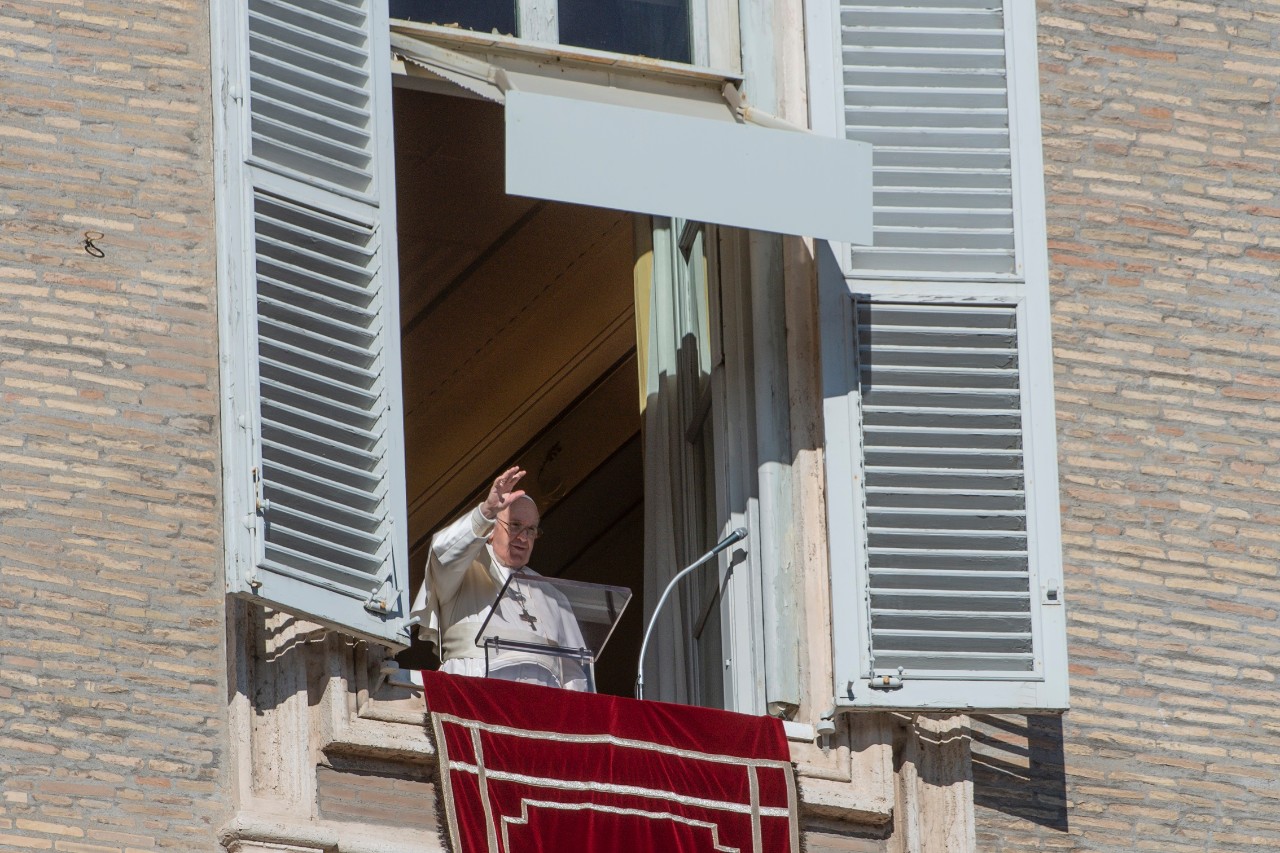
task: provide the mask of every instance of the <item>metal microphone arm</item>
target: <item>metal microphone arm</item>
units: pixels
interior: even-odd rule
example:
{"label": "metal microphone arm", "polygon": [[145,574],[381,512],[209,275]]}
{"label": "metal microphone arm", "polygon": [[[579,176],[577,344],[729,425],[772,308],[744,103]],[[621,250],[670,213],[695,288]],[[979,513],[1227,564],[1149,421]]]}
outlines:
{"label": "metal microphone arm", "polygon": [[636,699],[643,699],[643,671],[645,655],[650,635],[656,623],[657,616],[672,590],[679,580],[723,551],[748,536],[748,530],[740,527],[732,532],[696,561],[680,571],[669,581],[652,614],[644,634],[638,660],[638,670],[636,684]]}

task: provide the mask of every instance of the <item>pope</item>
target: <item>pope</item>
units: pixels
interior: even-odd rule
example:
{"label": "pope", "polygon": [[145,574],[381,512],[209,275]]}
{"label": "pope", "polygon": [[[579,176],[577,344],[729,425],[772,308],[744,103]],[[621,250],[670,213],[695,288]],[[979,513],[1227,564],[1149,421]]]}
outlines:
{"label": "pope", "polygon": [[418,635],[435,646],[446,673],[520,681],[581,690],[588,684],[579,664],[569,658],[505,651],[491,655],[487,666],[484,648],[475,645],[477,635],[489,615],[495,598],[512,573],[517,574],[487,632],[508,639],[577,649],[585,644],[568,602],[541,584],[520,584],[520,577],[538,577],[528,566],[540,529],[540,512],[534,500],[517,486],[527,472],[513,466],[496,477],[483,501],[468,513],[437,532],[432,538],[424,581],[415,598],[411,615],[418,617]]}

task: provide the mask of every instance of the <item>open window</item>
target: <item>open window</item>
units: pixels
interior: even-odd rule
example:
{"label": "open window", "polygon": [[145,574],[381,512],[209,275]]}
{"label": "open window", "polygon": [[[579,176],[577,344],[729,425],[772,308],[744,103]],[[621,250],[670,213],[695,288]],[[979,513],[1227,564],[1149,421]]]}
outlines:
{"label": "open window", "polygon": [[[477,502],[489,476],[507,464],[520,464],[544,514],[544,535],[533,561],[540,573],[629,585],[643,604],[628,612],[597,673],[602,691],[631,694],[643,622],[668,580],[735,526],[725,468],[751,465],[747,451],[733,453],[712,410],[737,378],[726,374],[719,344],[721,288],[738,289],[717,262],[718,246],[747,227],[857,235],[866,223],[854,199],[865,192],[865,149],[796,132],[743,125],[723,95],[724,80],[692,76],[672,82],[606,86],[566,79],[506,55],[486,62],[396,30],[391,43],[404,71],[396,103],[402,302],[411,559],[416,585],[432,531]],[[749,572],[712,566],[680,587],[661,617],[650,651],[646,696],[713,705],[726,704],[727,682],[742,674],[725,666],[727,601],[749,595]],[[797,193],[819,173],[796,174],[852,154],[855,165],[825,193]]]}
{"label": "open window", "polygon": [[[420,584],[432,532],[478,503],[493,474],[514,463],[530,472],[522,485],[540,505],[545,533],[536,545],[532,563],[542,574],[643,588],[643,476],[637,384],[632,217],[623,212],[508,195],[504,183],[503,106],[485,100],[398,87],[395,93],[399,216],[401,240],[401,347],[405,369],[406,486],[409,511],[411,586]],[[642,606],[627,610],[598,670],[600,691],[626,693],[626,667],[633,673]],[[426,658],[404,656],[405,664],[424,663]]]}
{"label": "open window", "polygon": [[[647,597],[715,525],[699,526],[712,502],[720,531],[735,525],[744,489],[721,486],[755,476],[719,428],[706,440],[703,399],[711,399],[711,421],[751,419],[737,359],[715,343],[719,314],[744,288],[715,258],[747,228],[828,238],[837,249],[823,268],[823,350],[837,702],[866,707],[1043,709],[1066,707],[1065,652],[1032,7],[1015,5],[861,3],[830,23],[848,85],[830,86],[841,135],[875,144],[875,246],[864,251],[869,146],[749,124],[730,81],[693,68],[667,79],[615,67],[554,74],[510,46],[468,55],[391,32],[377,2],[338,0],[307,8],[287,0],[229,0],[215,4],[224,468],[229,591],[392,646],[407,645],[410,576],[432,527],[472,503],[481,484],[510,460],[535,470],[553,534],[539,549],[564,571],[628,571],[619,555],[645,554],[653,513],[638,512],[660,489],[707,485],[680,522],[688,533],[661,570],[639,563]],[[743,628],[762,612],[728,603],[751,595],[722,571],[717,586],[696,588],[676,606],[685,631],[709,643],[672,649],[662,666],[687,665],[665,697],[715,701],[707,659],[744,653]],[[639,351],[654,341],[683,358],[681,326],[666,338],[638,335],[639,304],[657,318],[660,292],[681,312],[698,303],[699,250],[707,264],[707,347],[675,406],[652,406]],[[668,447],[714,460],[715,476],[651,466],[654,418]],[[391,41],[408,83],[393,111],[401,143],[392,151]],[[637,301],[645,248],[650,246],[649,298]],[[414,154],[405,138],[435,140]],[[672,264],[665,292],[656,268]],[[712,642],[718,617],[723,650]]]}
{"label": "open window", "polygon": [[[742,244],[743,228],[864,241],[868,226],[869,146],[755,124],[737,99],[737,81],[696,69],[656,75],[644,62],[605,69],[590,61],[566,75],[567,57],[531,58],[509,48],[468,55],[391,30],[374,0],[335,0],[307,9],[288,0],[218,2],[219,207],[228,591],[394,647],[410,644],[407,605],[432,530],[476,502],[483,484],[507,463],[529,469],[550,535],[539,544],[534,564],[554,574],[623,583],[655,599],[665,579],[745,516],[736,505],[751,488],[722,489],[722,482],[751,480],[750,454],[727,444],[721,399],[748,414],[754,407],[716,345],[718,311],[745,289],[715,263],[719,244]],[[673,648],[658,654],[662,669],[685,667],[661,697],[728,705],[721,644],[751,653],[750,577],[720,567],[677,598]],[[637,608],[605,653],[614,693],[630,693],[642,609]],[[660,510],[670,522],[664,557],[648,546]],[[390,64],[399,67],[403,86],[392,94]],[[661,446],[671,467],[652,461]]]}

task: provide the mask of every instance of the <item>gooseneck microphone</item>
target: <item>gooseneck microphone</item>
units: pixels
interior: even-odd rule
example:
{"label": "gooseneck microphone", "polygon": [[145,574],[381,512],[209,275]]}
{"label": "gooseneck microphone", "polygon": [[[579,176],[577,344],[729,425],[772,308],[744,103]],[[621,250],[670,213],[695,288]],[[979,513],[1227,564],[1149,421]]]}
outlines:
{"label": "gooseneck microphone", "polygon": [[643,668],[648,641],[662,607],[674,587],[679,580],[720,553],[748,536],[747,528],[739,527],[722,539],[710,550],[693,563],[678,572],[667,585],[654,610],[645,631],[639,655],[636,685],[636,699],[643,699]]}

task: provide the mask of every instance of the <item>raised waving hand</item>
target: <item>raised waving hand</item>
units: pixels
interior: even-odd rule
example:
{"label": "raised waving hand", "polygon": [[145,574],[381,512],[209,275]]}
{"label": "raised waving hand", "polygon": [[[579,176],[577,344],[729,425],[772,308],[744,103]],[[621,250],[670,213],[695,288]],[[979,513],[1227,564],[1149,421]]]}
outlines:
{"label": "raised waving hand", "polygon": [[516,465],[499,474],[495,479],[485,499],[481,505],[481,511],[485,518],[495,520],[500,512],[512,503],[525,495],[525,491],[514,488],[527,472]]}

